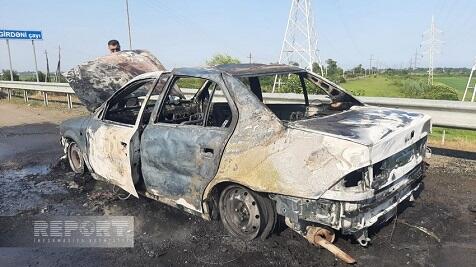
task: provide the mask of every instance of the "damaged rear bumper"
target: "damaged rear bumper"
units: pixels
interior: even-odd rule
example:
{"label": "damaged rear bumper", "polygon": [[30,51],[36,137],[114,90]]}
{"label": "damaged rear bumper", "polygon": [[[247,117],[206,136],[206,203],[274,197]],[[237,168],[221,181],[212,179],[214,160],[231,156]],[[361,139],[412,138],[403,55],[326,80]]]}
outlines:
{"label": "damaged rear bumper", "polygon": [[276,208],[278,213],[286,217],[288,224],[297,232],[304,233],[306,226],[314,224],[324,225],[340,231],[344,234],[353,234],[359,241],[367,240],[367,228],[379,222],[385,222],[396,214],[397,205],[407,199],[413,200],[417,193],[422,187],[422,180],[425,170],[425,164],[423,161],[405,175],[401,177],[393,183],[385,187],[375,191],[367,198],[356,201],[347,201],[322,198],[316,200],[277,195],[270,196],[276,203]]}

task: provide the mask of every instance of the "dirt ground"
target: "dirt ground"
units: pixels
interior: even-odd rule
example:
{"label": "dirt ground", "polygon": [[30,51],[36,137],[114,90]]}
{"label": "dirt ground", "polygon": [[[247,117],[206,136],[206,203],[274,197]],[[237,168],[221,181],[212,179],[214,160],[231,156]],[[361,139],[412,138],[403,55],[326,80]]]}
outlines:
{"label": "dirt ground", "polygon": [[[79,115],[82,111],[54,110],[0,103],[0,216],[59,215],[126,215],[135,217],[135,244],[133,248],[0,248],[0,266],[51,266],[76,265],[82,266],[101,265],[107,266],[118,265],[194,266],[223,265],[239,266],[246,265],[264,265],[345,266],[326,250],[310,246],[304,239],[290,230],[282,227],[268,239],[248,242],[240,241],[228,235],[219,222],[209,222],[176,209],[146,198],[122,200],[118,199],[111,186],[103,182],[87,181],[88,176],[77,176],[71,172],[65,163],[57,160],[62,154],[58,133],[58,123],[67,118]],[[336,245],[357,259],[357,266],[473,266],[476,261],[476,214],[469,211],[468,206],[476,203],[476,161],[467,159],[433,154],[423,191],[414,203],[400,205],[398,219],[371,229],[372,244],[365,249],[344,236],[338,236]],[[437,239],[417,228],[422,227],[435,234]],[[7,234],[9,229],[2,228],[0,232],[0,237]]]}

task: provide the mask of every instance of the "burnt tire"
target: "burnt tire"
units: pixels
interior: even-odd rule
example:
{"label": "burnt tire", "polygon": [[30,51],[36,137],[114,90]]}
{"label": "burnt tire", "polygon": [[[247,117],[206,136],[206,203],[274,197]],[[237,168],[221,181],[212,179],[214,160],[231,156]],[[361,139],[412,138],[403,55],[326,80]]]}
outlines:
{"label": "burnt tire", "polygon": [[244,240],[251,240],[260,237],[264,239],[270,235],[274,228],[277,217],[274,204],[271,199],[265,197],[260,194],[239,185],[230,185],[221,192],[219,202],[219,209],[221,221],[228,232],[237,237]]}
{"label": "burnt tire", "polygon": [[77,174],[84,174],[85,170],[85,164],[83,156],[81,151],[79,147],[76,142],[73,141],[68,145],[67,154],[68,161],[70,166],[71,170]]}

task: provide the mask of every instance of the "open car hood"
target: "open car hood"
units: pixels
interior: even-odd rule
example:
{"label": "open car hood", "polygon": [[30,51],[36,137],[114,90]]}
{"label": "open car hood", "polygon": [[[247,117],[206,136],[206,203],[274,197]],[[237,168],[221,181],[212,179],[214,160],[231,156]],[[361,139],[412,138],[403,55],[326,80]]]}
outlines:
{"label": "open car hood", "polygon": [[395,109],[367,106],[363,107],[356,107],[344,112],[337,114],[321,118],[316,118],[294,122],[289,124],[290,127],[318,132],[329,135],[348,140],[367,146],[373,146],[389,135],[398,132],[404,132],[408,129],[410,125],[418,125],[429,124],[430,117],[420,113],[409,112]]}
{"label": "open car hood", "polygon": [[65,76],[67,80],[81,102],[85,105],[88,110],[92,112],[113,94],[130,80],[138,75],[149,72],[160,71],[164,71],[165,69],[159,60],[149,52],[144,50],[132,50],[119,52],[104,56],[77,66],[67,72]]}

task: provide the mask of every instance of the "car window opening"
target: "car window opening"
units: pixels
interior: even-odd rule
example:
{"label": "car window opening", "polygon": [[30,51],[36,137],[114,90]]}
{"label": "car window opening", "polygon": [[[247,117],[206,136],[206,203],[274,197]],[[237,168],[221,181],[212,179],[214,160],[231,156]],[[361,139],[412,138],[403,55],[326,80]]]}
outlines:
{"label": "car window opening", "polygon": [[202,78],[188,77],[178,77],[171,84],[172,88],[178,89],[183,92],[187,92],[187,96],[193,94],[193,97],[179,96],[175,95],[171,89],[165,97],[165,101],[155,122],[172,124],[187,125],[197,125],[201,126],[227,128],[231,125],[232,117],[232,112],[229,104],[221,88],[216,82]]}
{"label": "car window opening", "polygon": [[[240,79],[260,101],[264,103],[279,119],[285,122],[295,121],[313,118],[323,117],[339,113],[348,110],[355,105],[361,104],[351,96],[344,92],[315,77],[304,72],[300,73],[272,74],[247,77],[243,77]],[[263,93],[269,93],[273,91],[274,86],[274,93],[291,93],[296,95],[290,101],[290,97],[275,99],[270,101],[264,100]]]}
{"label": "car window opening", "polygon": [[[121,124],[134,125],[138,117],[143,101],[153,85],[154,78],[149,80],[138,82],[132,85],[119,94],[108,104],[104,119],[109,121],[121,123]],[[147,103],[148,107],[145,112],[145,113],[150,112],[153,107],[154,103]]]}

